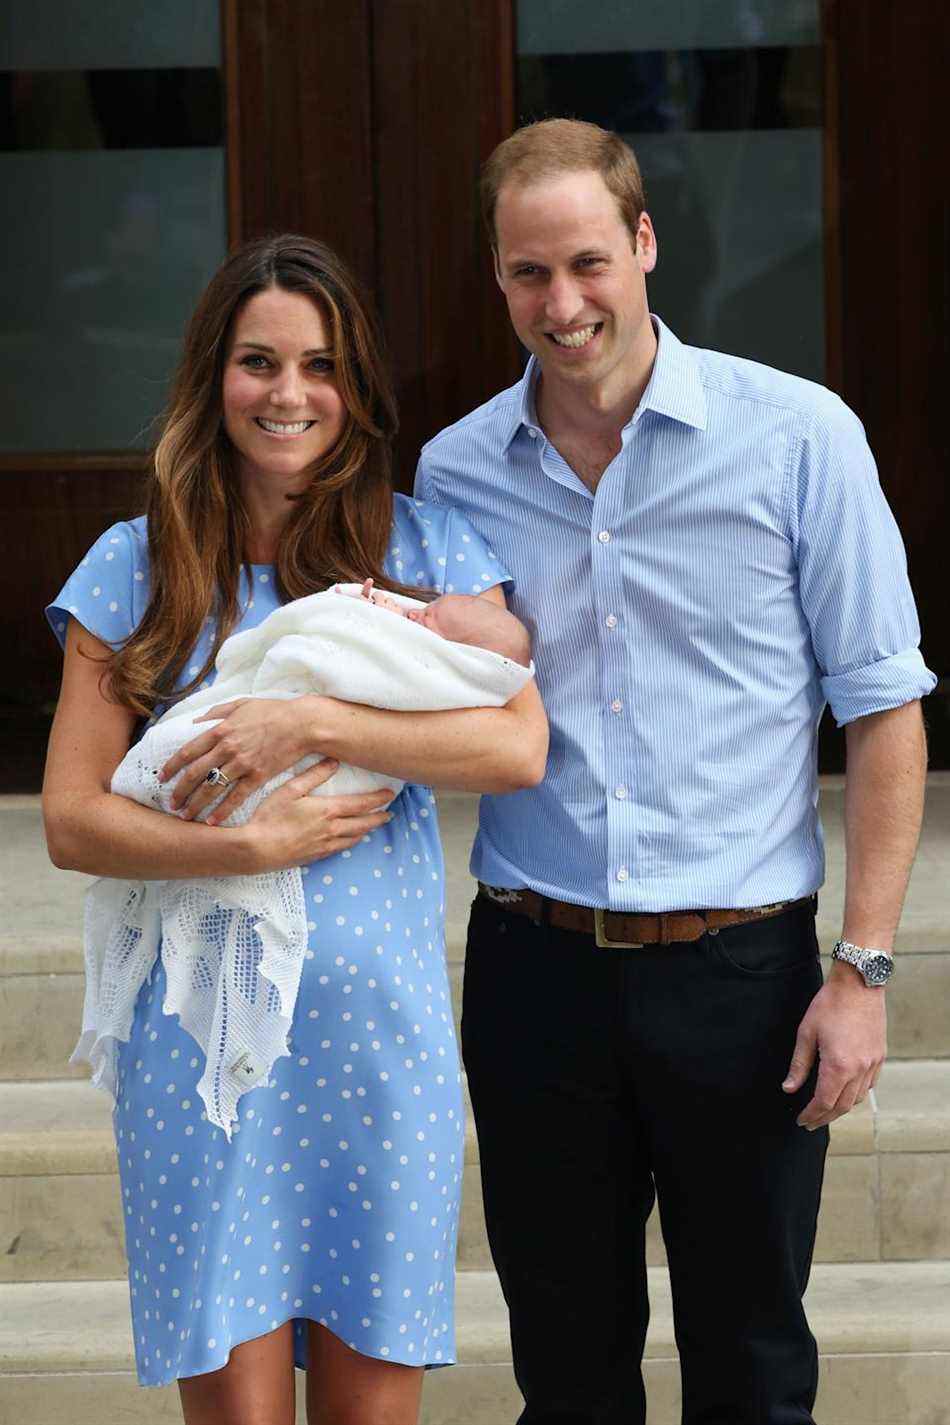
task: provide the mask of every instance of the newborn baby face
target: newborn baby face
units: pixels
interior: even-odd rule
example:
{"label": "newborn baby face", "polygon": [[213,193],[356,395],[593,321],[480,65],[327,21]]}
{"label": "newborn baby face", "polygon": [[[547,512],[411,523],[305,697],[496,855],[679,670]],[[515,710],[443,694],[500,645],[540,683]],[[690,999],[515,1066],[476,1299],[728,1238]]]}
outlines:
{"label": "newborn baby face", "polygon": [[491,650],[525,666],[530,664],[530,640],[522,624],[507,610],[490,600],[471,595],[447,594],[419,609],[411,609],[407,615],[410,620],[421,624],[445,639],[455,642]]}

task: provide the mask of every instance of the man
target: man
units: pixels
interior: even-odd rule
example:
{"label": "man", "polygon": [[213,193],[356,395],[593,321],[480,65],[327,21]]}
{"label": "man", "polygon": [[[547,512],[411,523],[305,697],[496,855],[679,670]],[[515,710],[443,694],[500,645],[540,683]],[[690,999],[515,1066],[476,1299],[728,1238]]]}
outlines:
{"label": "man", "polygon": [[[885,1057],[884,980],[919,830],[926,759],[919,699],[936,681],[923,664],[902,548],[858,420],[830,391],[750,362],[686,347],[648,311],[645,281],[658,253],[634,156],[618,137],[588,124],[553,119],[518,131],[494,152],[483,173],[483,198],[498,277],[515,331],[532,356],[522,381],[435,438],[421,454],[416,494],[465,510],[512,574],[511,607],[530,629],[552,740],[546,780],[538,787],[483,801],[472,867],[483,887],[472,909],[461,1036],[479,1135],[489,1241],[510,1310],[515,1372],[527,1404],[521,1422],[644,1422],[640,1361],[648,1316],[643,1227],[657,1195],[669,1260],[687,1425],[794,1425],[812,1421],[818,1355],[802,1309],[815,1232],[828,1123],[865,1098]],[[817,724],[826,701],[847,732],[847,886],[842,942],[823,988],[814,929],[815,894],[824,876],[815,769]]]}

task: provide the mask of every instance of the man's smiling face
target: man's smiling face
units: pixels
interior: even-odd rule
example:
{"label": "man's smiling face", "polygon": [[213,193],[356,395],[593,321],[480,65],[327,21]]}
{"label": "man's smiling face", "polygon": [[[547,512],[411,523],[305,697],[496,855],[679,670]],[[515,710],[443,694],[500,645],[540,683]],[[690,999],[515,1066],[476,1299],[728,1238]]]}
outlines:
{"label": "man's smiling face", "polygon": [[513,179],[503,185],[495,209],[496,271],[516,334],[541,363],[547,378],[593,386],[621,386],[636,375],[639,355],[651,339],[644,275],[655,266],[656,244],[649,217],[641,214],[636,244],[599,172],[576,171],[526,184]]}

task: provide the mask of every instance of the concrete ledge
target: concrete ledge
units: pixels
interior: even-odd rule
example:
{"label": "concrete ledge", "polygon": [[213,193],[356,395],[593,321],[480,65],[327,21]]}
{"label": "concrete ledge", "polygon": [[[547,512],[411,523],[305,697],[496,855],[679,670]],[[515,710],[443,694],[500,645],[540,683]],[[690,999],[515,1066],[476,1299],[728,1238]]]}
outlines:
{"label": "concrete ledge", "polygon": [[[48,862],[38,796],[0,796],[0,821],[3,842],[8,851],[0,884],[7,912],[0,940],[0,974],[13,973],[19,956],[27,959],[36,951],[77,954],[79,945],[83,895],[91,877],[57,869]],[[950,952],[950,925],[946,912],[946,868],[950,858],[950,771],[929,774],[924,827],[902,919],[898,950],[917,954]],[[477,796],[460,792],[439,792],[438,802],[448,880],[447,939],[453,957],[464,950],[464,929],[473,887],[466,865],[477,820]],[[820,808],[826,834],[827,876],[820,895],[819,930],[823,945],[831,943],[839,933],[844,884],[843,778],[831,776],[822,778]],[[81,957],[61,967],[81,969]],[[59,962],[45,968],[59,970]]]}
{"label": "concrete ledge", "polygon": [[[83,992],[81,938],[83,896],[90,877],[53,868],[46,854],[38,797],[0,797],[0,836],[10,851],[0,875],[0,895],[6,910],[0,941],[0,1079],[84,1077],[84,1069],[67,1070],[65,1062],[78,1034]],[[950,861],[950,773],[933,773],[928,780],[928,802],[919,853],[911,881],[898,942],[903,961],[888,993],[891,1010],[891,1055],[897,1059],[950,1057],[950,1042],[945,1007],[950,1000],[950,928],[945,899],[946,868]],[[477,798],[466,793],[439,793],[440,816],[447,871],[446,943],[457,1007],[468,910],[474,888],[466,865],[477,815]],[[820,896],[818,935],[826,951],[839,932],[844,872],[842,779],[826,778],[822,780],[822,809],[827,835],[827,880]]]}
{"label": "concrete ledge", "polygon": [[[915,1264],[815,1267],[806,1306],[823,1355],[818,1414],[824,1425],[946,1425],[950,1418],[950,1264]],[[127,1288],[121,1283],[75,1283],[58,1286],[0,1286],[0,1417],[1,1425],[44,1425],[69,1419],[73,1425],[97,1425],[110,1414],[130,1423],[179,1418],[176,1390],[138,1391],[132,1375]],[[514,1420],[520,1402],[511,1375],[506,1314],[495,1279],[485,1272],[460,1275],[457,1300],[460,1367],[428,1374],[422,1420],[430,1425],[499,1425]],[[679,1384],[669,1290],[665,1270],[649,1270],[652,1313],[644,1373],[650,1398],[649,1425],[673,1425],[678,1419]]]}
{"label": "concrete ledge", "polygon": [[48,933],[42,931],[20,934],[14,943],[0,944],[0,977],[71,974],[82,975],[84,967],[80,931]]}
{"label": "concrete ledge", "polygon": [[116,1169],[111,1107],[109,1097],[84,1080],[23,1082],[0,1084],[0,1178],[43,1173],[54,1175],[115,1173]]}
{"label": "concrete ledge", "polygon": [[[125,1268],[110,1100],[86,1082],[0,1083],[0,1282],[124,1277]],[[876,1112],[869,1101],[833,1126],[815,1261],[830,1263],[950,1259],[950,1077],[950,1063],[888,1064],[880,1082]],[[457,1264],[464,1272],[491,1268],[480,1190],[478,1144],[469,1105],[466,1125],[465,1166]],[[647,1227],[648,1262],[658,1266],[666,1260],[656,1211]]]}
{"label": "concrete ledge", "polygon": [[95,1279],[126,1280],[127,1271],[119,1180],[115,1174],[96,1175],[32,1176],[0,1179],[0,1282],[57,1282]]}
{"label": "concrete ledge", "polygon": [[[950,923],[946,901],[947,866],[950,862],[950,772],[935,772],[928,775],[924,824],[897,940],[897,953],[950,954]],[[467,909],[474,888],[467,871],[467,860],[477,822],[477,798],[468,794],[439,792],[438,800],[448,879],[447,938],[451,958],[460,958],[464,950]],[[844,829],[843,820],[844,778],[838,775],[820,778],[820,812],[825,832],[826,856],[826,881],[819,895],[818,930],[820,942],[829,949],[840,933],[844,891]]]}
{"label": "concrete ledge", "polygon": [[[950,1425],[950,1370],[946,1354],[911,1354],[822,1356],[817,1411],[822,1425]],[[122,1425],[181,1425],[178,1389],[142,1390],[130,1371],[97,1374],[13,1375],[0,1377],[0,1425],[103,1425],[104,1420],[122,1421]],[[512,1425],[524,1406],[508,1364],[480,1365],[462,1365],[428,1374],[424,1386],[420,1425]],[[679,1362],[654,1359],[645,1362],[643,1372],[648,1396],[647,1425],[680,1425]],[[303,1374],[298,1372],[296,1425],[306,1425]]]}
{"label": "concrete ledge", "polygon": [[[820,1264],[814,1267],[806,1300],[810,1324],[824,1355],[869,1355],[935,1352],[950,1355],[950,1262],[868,1264]],[[124,1282],[0,1284],[0,1374],[42,1374],[51,1372],[128,1371],[132,1361],[128,1290]],[[468,1365],[510,1362],[507,1316],[497,1279],[490,1272],[464,1272],[457,1277],[457,1343],[459,1360]],[[668,1276],[665,1268],[649,1268],[651,1319],[645,1355],[647,1359],[673,1359],[676,1355]]]}
{"label": "concrete ledge", "polygon": [[[903,1063],[891,1062],[884,1066],[876,1092],[875,1137],[877,1151],[883,1153],[924,1152],[950,1152],[950,1062],[921,1060]],[[941,1007],[944,1015],[948,1012],[946,1001]]]}
{"label": "concrete ledge", "polygon": [[[0,1082],[0,1178],[25,1174],[103,1173],[115,1170],[110,1098],[86,1081],[69,1080]],[[950,1152],[950,1061],[921,1061],[886,1064],[876,1094],[876,1112],[869,1099],[831,1127],[831,1154],[839,1156],[863,1156],[876,1152]],[[465,1162],[478,1162],[478,1143],[466,1084]]]}

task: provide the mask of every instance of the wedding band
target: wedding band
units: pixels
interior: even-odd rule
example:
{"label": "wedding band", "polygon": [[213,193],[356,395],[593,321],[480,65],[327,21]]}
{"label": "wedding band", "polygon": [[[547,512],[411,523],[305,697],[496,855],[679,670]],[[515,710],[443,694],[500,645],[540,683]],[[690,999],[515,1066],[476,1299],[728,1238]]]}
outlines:
{"label": "wedding band", "polygon": [[221,786],[225,787],[231,785],[231,780],[219,767],[212,767],[209,771],[205,779],[206,783],[213,786]]}

